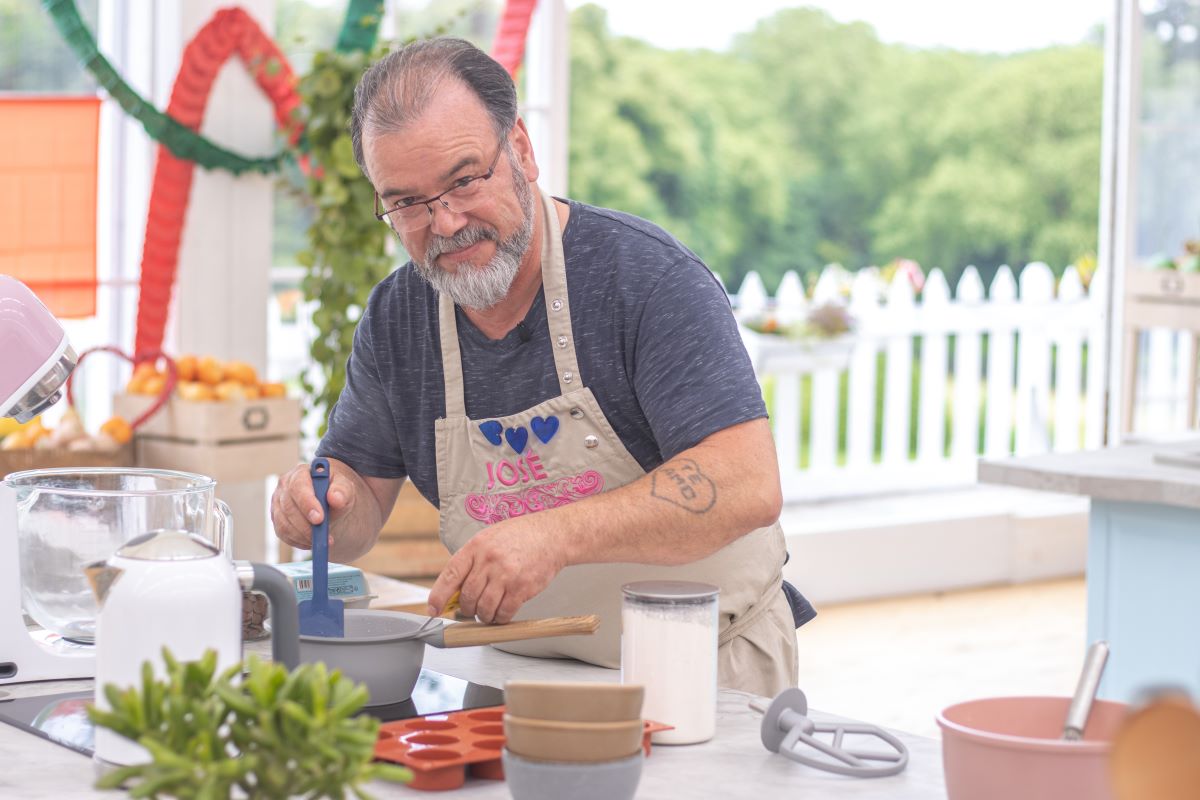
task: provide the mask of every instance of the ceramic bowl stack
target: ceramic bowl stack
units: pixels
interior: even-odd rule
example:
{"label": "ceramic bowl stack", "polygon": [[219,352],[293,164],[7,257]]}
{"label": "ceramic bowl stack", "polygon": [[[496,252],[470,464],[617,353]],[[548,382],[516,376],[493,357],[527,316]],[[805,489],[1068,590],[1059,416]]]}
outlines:
{"label": "ceramic bowl stack", "polygon": [[548,800],[567,797],[577,800],[631,800],[635,795],[642,768],[643,724],[641,714],[644,693],[642,686],[598,683],[511,681],[505,685],[506,713],[503,720],[506,743],[503,758],[506,779],[514,800]]}

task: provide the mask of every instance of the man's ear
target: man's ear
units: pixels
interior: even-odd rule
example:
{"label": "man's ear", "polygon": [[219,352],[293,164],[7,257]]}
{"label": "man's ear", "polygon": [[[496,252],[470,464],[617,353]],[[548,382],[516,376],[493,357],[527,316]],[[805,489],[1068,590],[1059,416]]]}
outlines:
{"label": "man's ear", "polygon": [[534,156],[532,145],[528,132],[523,120],[519,116],[510,135],[513,150],[522,169],[527,179],[532,183],[538,179],[540,172]]}

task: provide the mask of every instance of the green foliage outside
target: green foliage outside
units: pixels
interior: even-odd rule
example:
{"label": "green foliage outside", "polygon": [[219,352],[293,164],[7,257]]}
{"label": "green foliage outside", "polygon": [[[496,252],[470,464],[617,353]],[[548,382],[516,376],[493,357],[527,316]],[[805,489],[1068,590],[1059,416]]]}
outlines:
{"label": "green foliage outside", "polygon": [[[570,195],[647,217],[677,235],[735,290],[749,270],[758,270],[772,292],[785,271],[796,268],[810,279],[830,261],[854,269],[903,257],[946,270],[952,288],[965,265],[979,266],[986,286],[998,265],[1045,261],[1058,273],[1071,262],[1087,263],[1096,246],[1103,53],[1098,41],[1002,56],[882,44],[868,24],[840,24],[821,11],[802,7],[780,11],[737,39],[728,52],[668,51],[609,33],[604,10],[589,4],[571,14]],[[295,264],[297,250],[309,273],[305,294],[322,298],[321,336],[312,353],[329,380],[313,405],[327,409],[340,390],[353,327],[367,293],[397,262],[386,250],[386,229],[371,217],[371,191],[347,155],[345,124],[353,87],[367,62],[341,59],[329,52],[345,5],[279,0],[276,35],[304,79],[314,161],[326,167],[321,178],[290,177],[298,191],[277,193],[277,262]],[[0,91],[95,91],[40,8],[27,0],[0,0]],[[404,30],[454,33],[488,47],[497,3],[464,1],[404,14],[397,26]],[[94,25],[96,0],[84,0],[82,12]]]}
{"label": "green foliage outside", "polygon": [[[61,38],[52,21],[35,0],[0,0],[0,92],[26,92],[64,94],[95,94],[96,85],[87,72],[78,65],[67,44]],[[80,0],[78,7],[85,20],[95,29],[98,0]]]}
{"label": "green foliage outside", "polygon": [[868,25],[838,23],[822,11],[802,7],[781,11],[737,38],[730,52],[666,51],[609,33],[603,9],[589,4],[573,13],[571,24],[570,194],[578,199],[635,213],[662,224],[696,252],[735,290],[749,270],[758,270],[771,290],[789,268],[812,274],[831,261],[854,269],[906,257],[947,272],[952,288],[965,265],[977,265],[987,284],[998,265],[1045,261],[1058,272],[1097,248],[1103,49],[1096,43],[1003,56],[917,49],[881,43]]}
{"label": "green foliage outside", "polygon": [[127,787],[132,798],[170,797],[201,800],[243,796],[270,800],[294,797],[321,798],[369,797],[361,785],[375,778],[411,781],[411,771],[394,765],[372,762],[380,722],[371,716],[354,716],[368,700],[367,688],[343,677],[340,671],[328,672],[324,664],[302,664],[290,673],[283,665],[266,663],[251,655],[243,677],[241,662],[217,674],[216,652],[210,649],[199,662],[179,662],[164,648],[165,679],[156,678],[149,662],[143,664],[141,685],[123,690],[109,683],[104,694],[112,710],[87,709],[90,720],[146,747],[152,759],[149,763],[117,768],[98,779],[97,788]]}

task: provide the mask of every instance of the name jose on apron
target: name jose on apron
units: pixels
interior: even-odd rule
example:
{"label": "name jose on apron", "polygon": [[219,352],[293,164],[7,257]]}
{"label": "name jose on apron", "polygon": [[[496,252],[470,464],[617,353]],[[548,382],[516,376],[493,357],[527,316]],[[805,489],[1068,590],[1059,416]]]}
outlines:
{"label": "name jose on apron", "polygon": [[[444,294],[439,301],[439,321],[447,416],[435,421],[441,539],[455,553],[478,531],[501,520],[564,505],[625,485],[646,474],[626,450],[602,412],[591,390],[582,385],[574,346],[561,233],[552,197],[541,195],[544,227],[541,268],[559,395],[519,413],[498,419],[472,420],[466,416],[461,355],[453,303]],[[795,637],[790,608],[780,586],[786,546],[777,524],[750,533],[700,561],[673,567],[639,564],[589,564],[566,567],[543,592],[526,603],[516,617],[521,619],[554,615],[599,614],[602,623],[596,635],[509,643],[498,646],[510,652],[543,657],[569,657],[612,668],[620,666],[621,585],[632,581],[658,579],[703,581],[720,587],[719,671],[721,684],[765,694],[796,683]],[[688,487],[686,468],[666,477]]]}

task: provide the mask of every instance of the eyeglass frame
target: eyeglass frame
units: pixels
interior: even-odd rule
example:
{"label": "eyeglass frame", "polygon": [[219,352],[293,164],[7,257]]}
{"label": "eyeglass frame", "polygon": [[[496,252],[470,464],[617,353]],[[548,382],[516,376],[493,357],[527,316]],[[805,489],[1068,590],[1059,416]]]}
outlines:
{"label": "eyeglass frame", "polygon": [[[465,177],[455,181],[452,187],[426,200],[418,200],[404,206],[396,205],[390,209],[380,210],[384,206],[378,192],[374,192],[375,202],[375,216],[379,221],[386,222],[390,225],[389,215],[397,211],[413,208],[419,205],[424,205],[429,213],[429,220],[424,224],[429,224],[432,220],[434,213],[433,202],[440,202],[441,206],[452,213],[456,213],[442,198],[446,195],[463,188],[476,181],[488,181],[494,174],[499,162],[500,156],[504,151],[507,135],[502,135],[499,140],[496,153],[487,171],[478,175]],[[411,230],[420,230],[415,228]]]}

